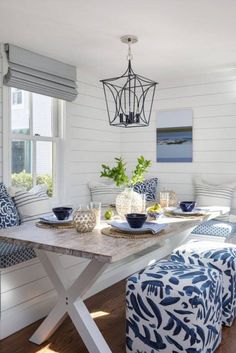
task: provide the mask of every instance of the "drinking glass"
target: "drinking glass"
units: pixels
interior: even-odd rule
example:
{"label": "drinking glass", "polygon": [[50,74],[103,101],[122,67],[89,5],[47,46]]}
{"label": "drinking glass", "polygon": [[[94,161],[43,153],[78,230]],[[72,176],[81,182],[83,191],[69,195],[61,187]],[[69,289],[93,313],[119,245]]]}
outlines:
{"label": "drinking glass", "polygon": [[169,192],[167,191],[160,191],[160,204],[162,208],[167,207],[169,206],[170,196]]}
{"label": "drinking glass", "polygon": [[146,213],[146,194],[144,193],[145,194],[141,194],[142,200],[142,212],[140,213]]}
{"label": "drinking glass", "polygon": [[101,202],[90,202],[90,209],[94,211],[96,218],[96,226],[100,226],[101,216]]}

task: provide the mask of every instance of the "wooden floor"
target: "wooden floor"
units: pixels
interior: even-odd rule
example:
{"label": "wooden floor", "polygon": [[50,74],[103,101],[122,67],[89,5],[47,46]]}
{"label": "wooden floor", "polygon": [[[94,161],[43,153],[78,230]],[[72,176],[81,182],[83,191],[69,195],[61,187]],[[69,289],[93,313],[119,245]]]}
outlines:
{"label": "wooden floor", "polygon": [[[125,353],[125,294],[125,286],[124,282],[121,282],[87,300],[86,303],[90,311],[93,315],[98,316],[95,320],[111,349],[113,353]],[[51,339],[44,344],[39,346],[29,342],[28,339],[39,325],[40,321],[31,325],[17,333],[0,342],[0,352],[3,353],[82,353],[88,353],[78,334],[69,318],[67,318]],[[230,328],[223,328],[223,341],[222,343],[215,353],[236,353],[236,319],[234,325]]]}

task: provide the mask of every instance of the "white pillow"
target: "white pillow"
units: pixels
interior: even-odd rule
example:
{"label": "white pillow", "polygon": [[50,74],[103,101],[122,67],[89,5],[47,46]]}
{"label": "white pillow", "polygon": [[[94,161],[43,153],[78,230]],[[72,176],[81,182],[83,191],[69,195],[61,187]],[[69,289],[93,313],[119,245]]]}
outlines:
{"label": "white pillow", "polygon": [[102,206],[106,207],[110,205],[115,204],[117,195],[124,189],[122,189],[117,187],[113,184],[93,183],[89,183],[88,185],[90,190],[91,196],[91,200],[94,202],[101,202]]}
{"label": "white pillow", "polygon": [[26,191],[26,188],[25,187],[13,186],[9,186],[8,188],[7,186],[7,191],[9,195],[13,198],[15,195],[17,191],[24,191],[22,190]]}
{"label": "white pillow", "polygon": [[228,207],[228,208],[230,212],[232,198],[234,189],[236,185],[236,182],[230,182],[222,184],[212,184],[208,182],[207,182],[201,178],[197,177],[194,182],[195,186],[195,199],[197,203],[197,206],[202,207],[207,206],[211,206]]}
{"label": "white pillow", "polygon": [[38,185],[30,190],[31,191],[19,190],[15,191],[14,200],[20,217],[21,223],[39,219],[40,217],[44,215],[52,212],[51,201],[50,197],[47,194],[47,186],[43,185]]}

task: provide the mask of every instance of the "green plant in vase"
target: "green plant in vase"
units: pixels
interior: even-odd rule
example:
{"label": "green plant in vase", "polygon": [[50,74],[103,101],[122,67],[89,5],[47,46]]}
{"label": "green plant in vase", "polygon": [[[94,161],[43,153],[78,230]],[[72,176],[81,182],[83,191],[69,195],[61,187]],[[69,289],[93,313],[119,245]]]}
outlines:
{"label": "green plant in vase", "polygon": [[145,181],[144,180],[144,175],[148,170],[148,169],[151,165],[151,160],[146,160],[143,156],[139,156],[137,160],[137,164],[135,168],[131,173],[130,179],[126,173],[126,161],[125,163],[123,159],[124,158],[120,157],[115,158],[115,160],[116,166],[112,167],[112,168],[105,164],[102,164],[102,168],[101,175],[99,176],[112,179],[115,183],[117,187],[125,186],[130,187],[132,187],[139,182]]}
{"label": "green plant in vase", "polygon": [[118,195],[116,201],[116,209],[119,215],[123,218],[125,214],[130,213],[138,213],[143,212],[145,208],[144,203],[144,197],[141,195],[133,191],[133,187],[138,183],[144,181],[144,176],[146,172],[147,172],[151,165],[151,160],[148,160],[141,156],[137,160],[137,164],[135,168],[131,173],[130,177],[127,175],[126,166],[127,163],[120,157],[115,158],[115,166],[111,167],[105,164],[102,165],[101,177],[105,177],[113,180],[117,187],[125,187],[125,190]]}
{"label": "green plant in vase", "polygon": [[125,186],[129,184],[129,179],[126,173],[126,163],[124,162],[122,157],[118,157],[120,158],[115,158],[115,160],[116,166],[115,166],[112,168],[107,165],[103,164],[102,165],[102,169],[100,177],[104,177],[109,178],[113,180],[117,187]]}

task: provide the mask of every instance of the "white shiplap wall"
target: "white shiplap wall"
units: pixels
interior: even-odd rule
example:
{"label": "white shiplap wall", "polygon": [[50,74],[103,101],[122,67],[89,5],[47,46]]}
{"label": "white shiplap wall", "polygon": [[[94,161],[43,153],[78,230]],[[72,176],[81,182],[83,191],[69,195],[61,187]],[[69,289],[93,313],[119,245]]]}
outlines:
{"label": "white shiplap wall", "polygon": [[79,94],[76,100],[71,103],[66,103],[65,154],[64,196],[64,201],[76,206],[80,204],[86,205],[90,200],[90,195],[87,182],[100,181],[100,172],[102,163],[113,163],[114,157],[120,156],[120,134],[119,129],[113,128],[108,125],[108,121],[102,86],[98,79],[83,74],[78,71],[78,90]]}
{"label": "white shiplap wall", "polygon": [[3,69],[2,67],[2,63],[1,52],[0,54],[0,181],[2,181],[3,171],[3,167],[2,163],[3,159],[3,140],[2,136],[3,122],[3,91],[1,83],[2,81],[2,73]]}
{"label": "white shiplap wall", "polygon": [[[194,194],[192,180],[195,175],[201,175],[207,180],[215,182],[224,182],[234,180],[236,181],[236,77],[223,76],[219,77],[211,77],[182,82],[168,83],[159,86],[157,90],[155,104],[154,102],[151,127],[140,129],[131,129],[127,131],[122,131],[121,142],[121,151],[126,160],[133,166],[138,155],[142,154],[153,161],[153,164],[150,175],[159,177],[159,190],[164,187],[175,190],[179,200],[188,199],[192,199]],[[193,112],[193,163],[156,163],[156,120],[158,110],[182,109],[183,108],[192,108]],[[232,211],[236,214],[236,193],[235,191],[232,204]]]}

